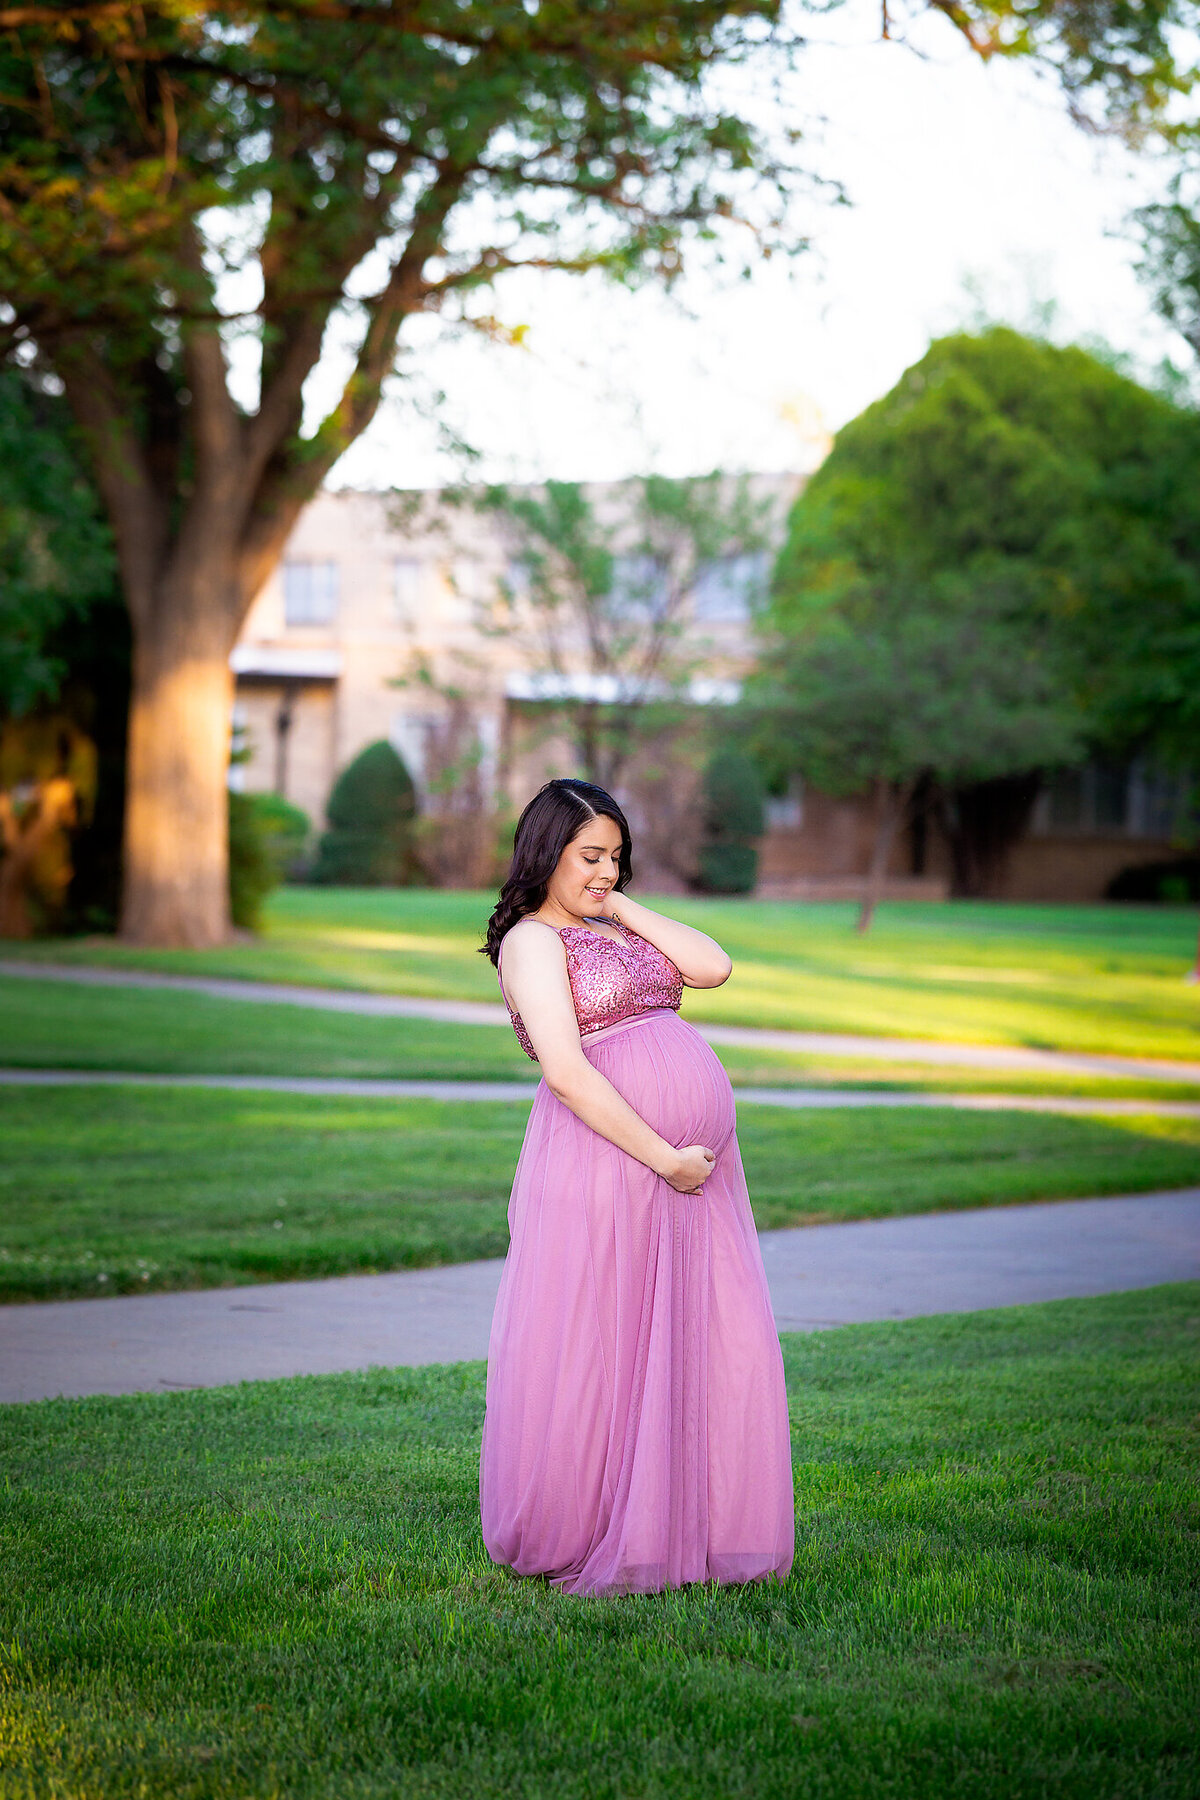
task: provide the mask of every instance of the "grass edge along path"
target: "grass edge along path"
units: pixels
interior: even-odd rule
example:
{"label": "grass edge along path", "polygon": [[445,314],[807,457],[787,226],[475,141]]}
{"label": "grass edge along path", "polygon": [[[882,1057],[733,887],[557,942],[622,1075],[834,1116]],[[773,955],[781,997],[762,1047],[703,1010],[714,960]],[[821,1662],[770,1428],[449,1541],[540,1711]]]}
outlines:
{"label": "grass edge along path", "polygon": [[[1195,926],[1191,909],[958,902],[948,905],[892,903],[882,908],[869,938],[855,937],[852,905],[650,896],[650,901],[717,935],[733,956],[736,974],[726,987],[690,997],[693,1016],[707,1022],[889,1037],[911,1037],[1178,1059],[1200,1056],[1200,996],[1182,980],[1193,959]],[[108,939],[50,940],[13,950],[14,958],[85,963],[406,995],[496,1002],[493,970],[475,953],[495,895],[445,890],[322,890],[290,887],[271,896],[263,935],[207,952],[137,950]]]}
{"label": "grass edge along path", "polygon": [[476,1479],[484,1378],[481,1364],[297,1379],[185,1394],[51,1402],[0,1410],[0,1640],[6,1691],[0,1774],[6,1800],[391,1800],[543,1800],[792,1800],[800,1792],[817,1800],[1190,1800],[1200,1782],[1195,1605],[1200,1549],[1195,1461],[1200,1283],[1129,1294],[785,1338],[795,1462],[798,1559],[788,1583],[582,1602],[492,1567],[479,1540]]}
{"label": "grass edge along path", "polygon": [[[0,1300],[19,1301],[246,1284],[439,1265],[505,1254],[507,1197],[527,1115],[525,1103],[353,1100],[235,1090],[119,1088],[0,1089]],[[1080,1119],[1037,1114],[932,1112],[877,1108],[803,1113],[768,1105],[743,1109],[738,1128],[756,1221],[763,1228],[1043,1200],[1164,1190],[1200,1184],[1200,1121],[1158,1118]]]}

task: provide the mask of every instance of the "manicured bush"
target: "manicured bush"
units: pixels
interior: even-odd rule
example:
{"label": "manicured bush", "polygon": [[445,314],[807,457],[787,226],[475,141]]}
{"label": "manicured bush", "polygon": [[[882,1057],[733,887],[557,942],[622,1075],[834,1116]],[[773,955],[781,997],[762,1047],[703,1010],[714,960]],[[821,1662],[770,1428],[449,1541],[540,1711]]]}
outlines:
{"label": "manicured bush", "polygon": [[270,848],[269,839],[256,810],[253,796],[231,791],[229,797],[229,878],[231,919],[235,926],[251,930],[257,929],[265,896],[279,883],[279,872]]}
{"label": "manicured bush", "polygon": [[304,812],[274,793],[229,793],[229,868],[231,919],[235,927],[257,930],[265,897],[299,865],[312,825]]}
{"label": "manicured bush", "polygon": [[700,886],[703,891],[713,894],[739,894],[752,892],[757,882],[757,850],[750,844],[704,844],[699,851]]}
{"label": "manicured bush", "polygon": [[328,828],[322,836],[312,877],[316,883],[346,886],[399,886],[412,884],[420,877],[414,847],[416,801],[412,780],[400,756],[388,741],[380,740],[366,747],[337,779],[327,807]]}
{"label": "manicured bush", "polygon": [[699,886],[709,893],[747,893],[753,891],[757,878],[757,842],[764,830],[764,792],[762,780],[750,759],[737,749],[725,748],[715,751],[706,766],[703,783],[703,837],[699,853]]}
{"label": "manicured bush", "polygon": [[307,872],[306,857],[312,830],[311,820],[303,810],[276,793],[260,793],[250,796],[256,817],[267,839],[269,850],[276,863],[280,880],[303,879]]}

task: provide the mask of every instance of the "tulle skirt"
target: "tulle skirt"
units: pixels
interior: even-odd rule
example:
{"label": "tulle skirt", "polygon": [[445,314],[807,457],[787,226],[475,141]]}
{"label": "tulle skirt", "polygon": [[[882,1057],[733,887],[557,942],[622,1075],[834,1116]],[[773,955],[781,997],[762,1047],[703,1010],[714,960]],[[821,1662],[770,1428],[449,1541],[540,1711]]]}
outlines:
{"label": "tulle skirt", "polygon": [[544,1575],[570,1593],[595,1595],[658,1590],[696,1581],[745,1582],[789,1573],[794,1539],[790,1438],[781,1357],[735,1132],[734,1097],[724,1069],[703,1038],[674,1012],[663,1008],[585,1037],[587,1058],[661,1135],[677,1147],[700,1142],[717,1153],[701,1195],[680,1195],[652,1171],[590,1129],[542,1083],[536,1092],[511,1195],[510,1242],[491,1333],[480,1480],[483,1534],[491,1559],[524,1574]]}

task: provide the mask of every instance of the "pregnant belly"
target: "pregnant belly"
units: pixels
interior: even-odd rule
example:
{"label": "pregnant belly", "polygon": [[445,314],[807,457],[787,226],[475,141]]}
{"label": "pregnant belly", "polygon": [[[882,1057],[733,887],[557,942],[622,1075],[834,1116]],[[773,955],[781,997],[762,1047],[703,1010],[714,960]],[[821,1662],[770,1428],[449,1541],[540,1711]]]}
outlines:
{"label": "pregnant belly", "polygon": [[719,1155],[735,1130],[734,1096],[726,1071],[703,1037],[672,1011],[648,1015],[611,1030],[596,1041],[583,1040],[584,1054],[653,1129],[675,1146],[701,1143]]}

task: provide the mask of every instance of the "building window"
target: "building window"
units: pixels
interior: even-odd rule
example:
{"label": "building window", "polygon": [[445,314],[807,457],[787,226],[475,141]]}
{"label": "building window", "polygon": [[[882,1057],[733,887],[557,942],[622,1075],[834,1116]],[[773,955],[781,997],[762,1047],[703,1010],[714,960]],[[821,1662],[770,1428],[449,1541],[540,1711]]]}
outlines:
{"label": "building window", "polygon": [[1188,826],[1191,782],[1182,775],[1157,770],[1145,764],[1117,765],[1093,762],[1077,769],[1060,771],[1051,776],[1038,799],[1031,823],[1035,835],[1086,835],[1126,837],[1166,842]]}
{"label": "building window", "polygon": [[430,734],[430,720],[419,714],[399,712],[393,716],[388,739],[404,763],[415,786],[420,790],[425,784]]}
{"label": "building window", "polygon": [[754,552],[727,556],[704,563],[699,569],[693,591],[693,608],[695,620],[709,623],[743,623],[765,594],[769,562],[766,552]]}
{"label": "building window", "polygon": [[408,625],[415,624],[420,620],[423,594],[423,565],[417,558],[395,558],[393,565],[393,594],[395,615],[399,622]]}
{"label": "building window", "polygon": [[284,592],[285,622],[287,626],[327,626],[332,624],[336,615],[338,599],[338,566],[333,562],[291,561],[284,564]]}
{"label": "building window", "polygon": [[510,558],[506,562],[502,585],[505,597],[513,604],[529,600],[533,587],[531,566],[528,561],[520,558]]}
{"label": "building window", "polygon": [[492,562],[477,555],[462,555],[453,560],[448,570],[448,584],[457,603],[456,611],[460,620],[473,621],[492,608],[501,594],[504,575]]}
{"label": "building window", "polygon": [[764,802],[764,820],[767,830],[797,830],[802,828],[804,820],[804,785],[800,776],[792,776],[783,795],[768,795]]}
{"label": "building window", "polygon": [[662,618],[669,603],[669,587],[666,567],[660,559],[649,555],[615,556],[609,601],[613,613],[617,618],[656,620]]}

